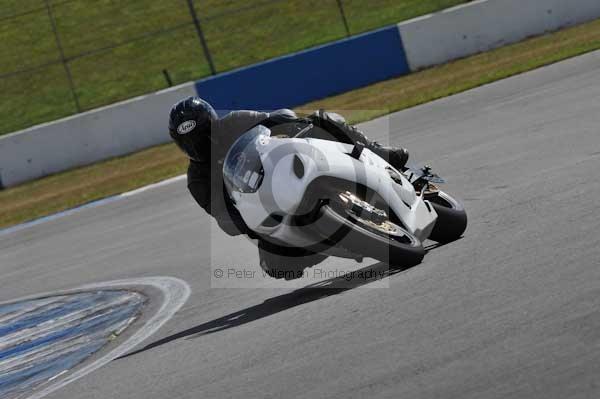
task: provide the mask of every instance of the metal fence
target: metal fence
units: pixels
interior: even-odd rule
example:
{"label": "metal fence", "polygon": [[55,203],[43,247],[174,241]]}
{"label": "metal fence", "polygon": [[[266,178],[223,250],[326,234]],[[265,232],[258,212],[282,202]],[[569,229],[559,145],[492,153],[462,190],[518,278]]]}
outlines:
{"label": "metal fence", "polygon": [[0,124],[0,133],[22,127],[22,122],[10,122],[21,105],[43,105],[38,111],[27,114],[30,124],[70,114],[274,57],[378,27],[417,15],[464,2],[464,0],[179,0],[5,0],[0,10],[0,91],[4,93],[0,105],[0,116],[7,121]]}

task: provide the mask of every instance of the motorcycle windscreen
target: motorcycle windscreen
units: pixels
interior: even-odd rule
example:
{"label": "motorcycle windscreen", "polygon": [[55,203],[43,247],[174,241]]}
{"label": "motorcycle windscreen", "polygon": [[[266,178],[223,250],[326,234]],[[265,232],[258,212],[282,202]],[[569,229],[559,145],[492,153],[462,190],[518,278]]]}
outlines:
{"label": "motorcycle windscreen", "polygon": [[258,147],[262,138],[270,136],[270,130],[263,126],[259,125],[240,136],[229,150],[225,158],[223,168],[223,176],[225,184],[229,192],[253,193],[257,191],[262,183],[264,176],[264,171],[259,152]]}

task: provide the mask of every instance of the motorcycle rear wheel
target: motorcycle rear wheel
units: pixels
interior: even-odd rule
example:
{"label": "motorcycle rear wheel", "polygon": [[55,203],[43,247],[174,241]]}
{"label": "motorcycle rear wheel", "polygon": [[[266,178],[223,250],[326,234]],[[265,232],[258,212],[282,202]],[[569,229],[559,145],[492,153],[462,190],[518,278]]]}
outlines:
{"label": "motorcycle rear wheel", "polygon": [[446,243],[454,241],[460,238],[466,229],[467,225],[467,215],[463,205],[457,200],[443,191],[440,191],[434,195],[426,198],[431,204],[438,215],[436,223],[428,239],[441,243]]}

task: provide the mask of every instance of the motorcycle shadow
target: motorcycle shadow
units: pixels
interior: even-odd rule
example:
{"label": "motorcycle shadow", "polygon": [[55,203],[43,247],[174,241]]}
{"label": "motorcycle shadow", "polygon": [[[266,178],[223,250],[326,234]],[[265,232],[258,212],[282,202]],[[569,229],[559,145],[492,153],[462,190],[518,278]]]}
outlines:
{"label": "motorcycle shadow", "polygon": [[347,275],[332,278],[300,288],[294,291],[265,300],[264,302],[210,321],[171,335],[149,344],[142,348],[121,357],[125,358],[152,349],[179,339],[195,339],[206,335],[215,333],[242,325],[305,304],[345,292],[402,272],[416,265],[409,265],[393,268],[383,263],[377,263],[357,270],[354,278],[350,279]]}

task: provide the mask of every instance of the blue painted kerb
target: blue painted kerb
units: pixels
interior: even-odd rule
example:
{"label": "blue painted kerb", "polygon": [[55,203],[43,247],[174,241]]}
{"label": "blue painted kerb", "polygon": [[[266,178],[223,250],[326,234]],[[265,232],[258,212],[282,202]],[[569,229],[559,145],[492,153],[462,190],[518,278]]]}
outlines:
{"label": "blue painted kerb", "polygon": [[204,79],[195,83],[198,95],[207,100],[218,110],[251,109],[271,110],[286,107],[294,107],[318,99],[348,91],[373,83],[409,73],[409,68],[398,29],[395,25],[254,65]]}

